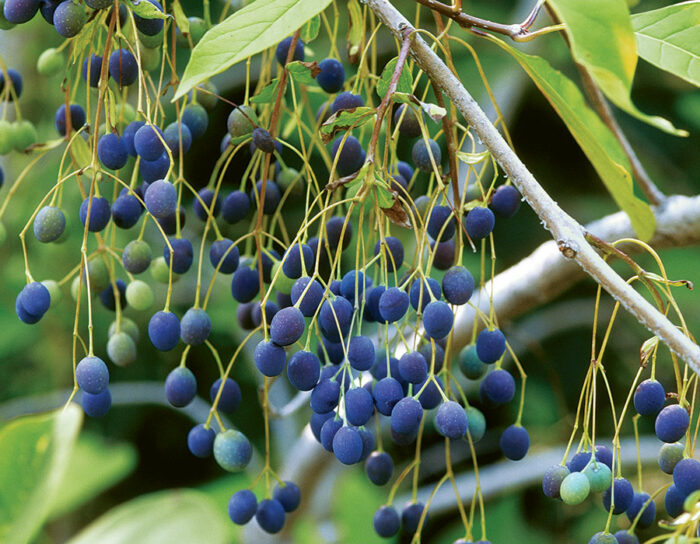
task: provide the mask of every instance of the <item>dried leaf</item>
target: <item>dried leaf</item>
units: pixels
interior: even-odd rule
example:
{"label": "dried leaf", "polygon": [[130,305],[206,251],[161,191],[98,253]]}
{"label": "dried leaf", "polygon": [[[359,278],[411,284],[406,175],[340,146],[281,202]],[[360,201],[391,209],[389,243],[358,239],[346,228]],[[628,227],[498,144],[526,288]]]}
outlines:
{"label": "dried leaf", "polygon": [[400,200],[396,197],[391,208],[381,208],[384,213],[392,223],[398,226],[406,228],[411,228],[411,224],[409,220],[409,216]]}

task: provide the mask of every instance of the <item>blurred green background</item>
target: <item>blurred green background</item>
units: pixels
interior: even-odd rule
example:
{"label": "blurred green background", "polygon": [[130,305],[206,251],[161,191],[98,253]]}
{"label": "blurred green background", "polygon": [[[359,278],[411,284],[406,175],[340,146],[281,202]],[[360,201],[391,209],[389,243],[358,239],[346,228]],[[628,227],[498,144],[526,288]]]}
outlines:
{"label": "blurred green background", "polygon": [[[212,498],[222,516],[231,493],[248,481],[248,476],[223,476],[213,460],[197,460],[186,449],[186,435],[193,422],[176,410],[147,404],[114,407],[103,420],[87,420],[72,466],[75,474],[63,484],[65,493],[73,493],[87,472],[94,472],[98,496],[73,503],[81,508],[55,512],[36,542],[63,542],[116,505],[147,493],[182,487],[201,489]],[[71,386],[71,331],[75,312],[68,285],[63,286],[63,301],[36,327],[23,326],[14,314],[14,299],[24,282],[22,253],[17,235],[44,194],[55,182],[59,154],[53,151],[32,170],[3,218],[9,237],[0,249],[3,277],[0,304],[0,404],[66,389]],[[515,62],[492,45],[455,28],[455,34],[473,43],[503,110],[517,152],[555,200],[582,224],[616,211],[614,203],[562,122]],[[556,302],[505,326],[510,338],[528,347],[520,356],[529,377],[524,420],[532,439],[532,453],[567,442],[589,357],[595,285],[585,280]],[[617,117],[651,176],[666,194],[697,195],[700,142],[700,90],[639,60],[632,98],[642,111],[663,116],[692,134],[687,138],[674,138],[617,111]],[[572,508],[544,498],[537,484],[487,501],[487,533],[492,542],[547,543],[584,542],[604,525],[605,513],[597,498]],[[292,516],[294,542],[322,542],[328,539],[323,523],[331,523],[337,543],[379,542],[371,527],[372,512],[385,501],[387,490],[372,487],[358,467],[344,470],[327,490],[329,510],[320,521],[304,508]],[[62,101],[61,77],[45,78],[36,73],[35,60],[44,49],[61,44],[59,38],[38,15],[30,24],[0,33],[0,54],[7,66],[20,69],[25,81],[20,105],[24,116],[36,123],[41,141],[54,138],[53,113]],[[615,325],[605,363],[616,400],[623,402],[638,366],[640,345],[650,334],[623,312]],[[64,244],[40,246],[29,233],[27,239],[32,272],[37,279],[60,279],[78,262],[81,231],[76,225],[79,199],[74,189],[63,198],[72,234]],[[550,237],[525,205],[513,219],[496,222],[497,272],[516,263]],[[145,337],[148,314],[125,310],[141,329],[138,363],[128,368],[110,367],[112,382],[162,381],[179,356],[155,351]],[[207,140],[196,143],[187,158],[186,177],[197,188],[205,185],[215,160],[230,106],[220,103],[211,114]],[[263,446],[262,416],[257,399],[257,378],[248,359],[236,365],[235,377],[243,389],[244,403],[231,419],[259,449]],[[243,337],[235,322],[227,279],[219,277],[212,307],[213,341],[226,360]],[[492,0],[464,3],[469,13],[501,22],[520,20],[532,2]],[[662,259],[671,278],[697,280],[700,260],[697,248],[663,250]],[[498,460],[497,431],[513,421],[518,407],[514,404],[486,415],[491,432],[477,448],[481,464]],[[562,38],[552,34],[523,47],[544,57],[578,83]],[[422,542],[448,543],[463,535],[455,509],[443,517],[430,519]],[[194,347],[187,362],[198,377],[200,395],[205,398],[218,372],[207,350]],[[470,92],[484,103],[485,92],[471,55],[454,45],[457,70]],[[310,414],[306,409],[285,420],[273,451],[277,467]],[[567,329],[532,340],[523,324],[535,317],[555,326],[558,315],[586,311]],[[698,331],[700,308],[695,291],[677,287],[674,292],[691,331]],[[237,66],[215,79],[222,94],[237,102],[243,97],[243,66]],[[114,315],[99,306],[94,314],[97,354],[106,358],[107,329]],[[23,170],[27,158],[15,154],[0,159],[6,179],[0,198],[5,198],[12,182]],[[188,307],[195,275],[193,268],[175,287],[176,312],[181,313]],[[658,377],[669,388],[673,385],[669,352],[660,350]],[[608,442],[612,434],[608,405],[600,403],[598,435]],[[329,45],[323,36],[309,47],[307,58],[324,59]],[[395,54],[387,32],[378,34],[384,62]],[[652,469],[644,485],[648,492],[667,481]],[[391,448],[399,471],[413,453]],[[632,10],[642,11],[665,5],[662,1],[642,0]],[[200,1],[182,2],[188,15],[201,15]],[[479,257],[467,254],[464,264],[477,274]],[[413,2],[395,2],[408,17],[415,13]],[[463,455],[455,470],[469,472],[472,462]],[[21,404],[26,409],[41,407],[41,396]],[[426,437],[427,449],[440,443],[433,433]],[[641,421],[642,434],[653,432],[652,422]],[[189,53],[181,48],[177,59],[184,66]],[[190,216],[189,234],[202,231]],[[399,156],[410,157],[408,146],[399,145]],[[655,270],[651,259],[639,258],[641,265]],[[228,231],[232,238],[245,232],[242,226]],[[602,313],[604,321],[612,308],[607,300]],[[311,96],[314,108],[323,98],[316,94]],[[420,483],[426,485],[440,476],[433,474]],[[615,267],[626,276],[630,272],[618,263]],[[214,1],[212,7],[216,16],[222,5]],[[230,523],[231,542],[239,541]],[[623,428],[626,435],[632,434],[631,422]],[[342,58],[350,75],[355,70]],[[343,14],[340,36],[346,23]],[[161,301],[164,288],[157,289]]]}

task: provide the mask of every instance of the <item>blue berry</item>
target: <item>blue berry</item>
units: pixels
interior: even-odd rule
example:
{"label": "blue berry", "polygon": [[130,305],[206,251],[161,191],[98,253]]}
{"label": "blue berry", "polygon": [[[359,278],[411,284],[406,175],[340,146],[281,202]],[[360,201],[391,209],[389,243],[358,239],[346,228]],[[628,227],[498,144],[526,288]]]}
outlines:
{"label": "blue berry", "polygon": [[123,193],[113,202],[111,210],[112,219],[117,227],[124,229],[128,229],[132,227],[137,223],[141,216],[142,208],[138,198],[132,194]]}
{"label": "blue berry", "polygon": [[149,322],[148,331],[149,337],[154,347],[162,351],[170,351],[177,345],[180,339],[180,322],[176,315],[171,312],[159,311],[153,315]]}
{"label": "blue berry", "polygon": [[334,252],[341,244],[343,252],[349,246],[352,239],[353,231],[352,225],[345,217],[335,216],[329,219],[326,223],[325,230],[325,240],[329,248]]}
{"label": "blue berry", "polygon": [[[280,64],[285,65],[287,61],[287,59],[293,38],[291,37],[287,37],[280,42],[277,46],[275,54],[277,60]],[[304,53],[304,43],[299,39],[297,39],[292,59],[292,61],[303,61],[305,56]]]}
{"label": "blue berry", "polygon": [[270,133],[265,129],[258,127],[252,131],[252,143],[253,147],[265,153],[272,154],[277,150],[277,143]]}
{"label": "blue berry", "polygon": [[377,410],[383,415],[390,416],[394,407],[404,396],[403,389],[398,380],[393,377],[386,377],[379,380],[375,385],[372,392]]}
{"label": "blue berry", "polygon": [[373,518],[373,525],[376,533],[383,538],[390,538],[398,533],[400,526],[400,519],[398,514],[394,508],[390,506],[384,505],[377,510]]}
{"label": "blue berry", "polygon": [[675,485],[671,485],[666,492],[664,502],[666,511],[670,517],[675,518],[679,516],[684,511],[684,502],[686,497],[677,489]]}
{"label": "blue berry", "polygon": [[81,390],[90,394],[96,395],[106,390],[109,382],[109,372],[107,367],[103,360],[94,356],[87,356],[78,363],[75,373],[76,377],[76,381]]}
{"label": "blue berry", "polygon": [[686,496],[700,489],[700,462],[694,459],[686,458],[677,463],[673,471],[673,481],[675,486],[679,492]]}
{"label": "blue berry", "polygon": [[[402,510],[401,519],[401,531],[407,534],[414,534],[418,529],[423,512],[425,508],[424,504],[420,502],[415,502],[411,503],[407,503]],[[423,524],[423,528],[427,522],[427,514]]]}
{"label": "blue berry", "polygon": [[319,63],[320,73],[316,76],[316,80],[319,86],[326,92],[330,94],[336,93],[342,89],[345,79],[345,71],[343,65],[338,60],[331,58],[326,58]]}
{"label": "blue berry", "polygon": [[335,114],[339,111],[353,109],[364,106],[364,101],[361,96],[345,91],[337,95],[331,107],[331,111]]}
{"label": "blue berry", "polygon": [[243,433],[233,429],[229,429],[218,434],[214,441],[213,453],[216,461],[223,469],[232,472],[242,471],[248,464],[252,456],[252,449],[250,443]]}
{"label": "blue berry", "polygon": [[646,503],[651,496],[647,493],[642,492],[638,493],[635,493],[631,504],[626,512],[628,518],[632,523],[641,510],[642,513],[637,524],[638,528],[645,528],[652,525],[656,517],[656,507],[653,499],[647,506]]}
{"label": "blue berry", "polygon": [[259,281],[258,271],[245,267],[236,270],[232,277],[231,288],[233,298],[237,301],[243,303],[249,302],[255,298],[259,291],[260,286]]}
{"label": "blue berry", "polygon": [[542,484],[543,491],[546,496],[553,499],[559,498],[561,485],[563,481],[570,473],[569,469],[565,466],[561,465],[552,465],[544,473]]}
{"label": "blue berry", "polygon": [[287,365],[287,375],[290,382],[295,388],[301,391],[309,391],[313,389],[318,382],[320,375],[320,361],[316,355],[307,351],[299,351],[292,355]]}
{"label": "blue berry", "polygon": [[247,489],[242,489],[234,493],[229,501],[228,508],[229,517],[236,525],[245,525],[255,516],[258,506],[257,500],[254,493]]}
{"label": "blue berry", "polygon": [[491,202],[491,209],[498,215],[507,218],[512,217],[519,210],[521,196],[515,187],[508,185],[502,185],[493,194]]}
{"label": "blue berry", "polygon": [[119,307],[123,309],[127,305],[126,296],[126,285],[123,280],[118,279],[115,283],[110,285],[100,292],[99,296],[100,300],[104,307],[111,311],[116,311],[117,301],[115,294],[115,287],[119,294]]}
{"label": "blue berry", "polygon": [[371,339],[366,336],[356,336],[351,338],[348,347],[347,359],[354,370],[363,371],[369,370],[374,362],[375,358],[375,348]]}
{"label": "blue berry", "polygon": [[456,223],[450,206],[435,206],[432,210],[428,219],[426,230],[433,239],[439,242],[447,241],[454,236],[456,228]]}
{"label": "blue berry", "polygon": [[410,181],[413,177],[414,173],[414,169],[407,163],[403,161],[398,161],[396,165],[396,170],[406,181]]}
{"label": "blue berry", "polygon": [[[269,328],[272,320],[279,311],[279,306],[274,302],[268,300],[265,304],[264,314],[265,316],[265,324],[266,328]],[[252,318],[254,326],[255,327],[261,326],[263,322],[263,311],[260,302],[255,302],[252,311]]]}
{"label": "blue berry", "polygon": [[614,535],[617,540],[617,544],[639,544],[639,540],[637,536],[625,530],[619,530]]}
{"label": "blue berry", "polygon": [[341,338],[346,338],[349,332],[352,320],[353,308],[350,302],[346,299],[342,297],[338,297],[333,300],[325,300],[319,313],[318,322],[324,336],[332,342],[340,342]]}
{"label": "blue berry", "polygon": [[419,120],[420,114],[413,108],[402,103],[396,110],[394,117],[394,122],[402,134],[410,138],[414,138],[421,135],[421,129]]}
{"label": "blue berry", "polygon": [[219,214],[221,206],[221,201],[218,197],[214,203],[215,194],[213,191],[207,188],[203,188],[198,193],[198,198],[195,198],[193,207],[196,215],[201,221],[207,221],[210,211],[212,218],[216,218]]}
{"label": "blue berry", "polygon": [[411,286],[409,296],[411,305],[417,312],[420,304],[420,311],[423,312],[428,304],[431,302],[431,294],[438,301],[442,295],[440,286],[438,282],[432,278],[427,278],[427,284],[425,280],[416,279]]}
{"label": "blue berry", "polygon": [[197,457],[202,458],[208,457],[212,454],[214,441],[216,434],[212,428],[207,428],[202,424],[198,424],[189,431],[187,439],[188,447],[191,453]]}
{"label": "blue berry", "polygon": [[167,153],[163,153],[159,158],[153,161],[148,161],[141,158],[139,165],[139,173],[145,182],[150,183],[160,180],[162,180],[167,176],[171,163]]}
{"label": "blue berry", "polygon": [[312,317],[316,312],[322,301],[324,289],[318,281],[307,276],[304,276],[296,281],[292,287],[291,292],[291,300],[293,304],[298,306],[302,314],[306,317]]}
{"label": "blue berry", "polygon": [[[88,223],[88,230],[91,232],[100,232],[106,227],[109,222],[111,215],[111,210],[109,202],[104,197],[87,197],[82,203],[80,209],[80,220],[84,227]],[[90,216],[88,221],[88,210]]]}
{"label": "blue berry", "polygon": [[279,501],[272,499],[265,499],[259,503],[255,516],[256,520],[261,528],[266,532],[272,534],[278,533],[284,525],[285,519],[285,512],[283,507]]}
{"label": "blue berry", "polygon": [[501,434],[500,443],[501,450],[506,458],[515,461],[521,460],[528,453],[530,442],[529,435],[524,427],[517,425],[511,425]]}
{"label": "blue berry", "polygon": [[[119,86],[128,86],[136,82],[139,72],[137,61],[133,54],[126,49],[118,49],[111,53],[109,60],[109,75],[115,80]],[[154,157],[147,160],[154,160],[158,157]]]}
{"label": "blue berry", "polygon": [[146,124],[142,121],[133,121],[125,128],[122,134],[122,139],[126,147],[129,154],[135,157],[137,154],[134,145],[134,139],[136,132]]}
{"label": "blue berry", "polygon": [[[86,117],[84,109],[79,105],[75,104],[71,104],[69,108],[69,113],[72,130],[76,131],[85,125]],[[67,117],[65,103],[60,105],[55,115],[55,126],[57,131],[61,136],[65,136],[67,132]]]}
{"label": "blue berry", "polygon": [[30,21],[36,14],[39,8],[40,3],[39,0],[5,0],[3,8],[3,12],[5,19],[11,23],[16,24],[21,24]]}
{"label": "blue berry", "polygon": [[396,322],[404,316],[409,306],[409,297],[406,292],[396,287],[392,287],[383,292],[379,299],[378,309],[379,313],[386,322]]}
{"label": "blue berry", "polygon": [[218,269],[221,274],[231,274],[235,272],[239,264],[239,250],[237,246],[233,246],[233,242],[227,238],[222,238],[213,242],[210,248],[210,261],[213,267]]}
{"label": "blue berry", "polygon": [[271,341],[260,341],[256,347],[254,353],[254,361],[259,371],[264,375],[270,377],[278,376],[283,371],[286,360],[286,354],[283,348]]}
{"label": "blue berry", "polygon": [[197,386],[196,379],[192,371],[185,367],[177,367],[170,372],[165,381],[165,392],[168,402],[175,407],[184,407],[191,403],[196,396]]}
{"label": "blue berry", "polygon": [[410,383],[416,384],[424,382],[427,378],[428,368],[428,364],[424,356],[419,352],[408,352],[399,359],[398,367],[401,377],[406,381]]}
{"label": "blue berry", "polygon": [[352,425],[357,426],[365,425],[369,420],[373,414],[374,410],[374,402],[371,393],[362,387],[356,387],[351,389],[346,393],[344,398],[345,406],[345,411],[348,422]]}
{"label": "blue berry", "polygon": [[438,339],[446,337],[452,329],[454,321],[454,314],[447,303],[440,301],[433,301],[426,306],[423,312],[423,324],[426,332],[431,338]]}
{"label": "blue berry", "polygon": [[338,382],[333,380],[322,380],[314,387],[311,394],[310,403],[312,410],[316,413],[327,413],[334,409],[338,403],[340,392],[340,386]]}
{"label": "blue berry", "polygon": [[655,431],[658,438],[664,442],[669,443],[676,442],[684,436],[689,426],[689,414],[685,409],[678,405],[670,405],[662,409],[657,416],[655,423]]}
{"label": "blue berry", "polygon": [[401,241],[394,237],[389,236],[382,240],[378,240],[374,248],[374,256],[378,255],[381,250],[386,259],[388,270],[394,272],[400,268],[404,259],[404,249]]}
{"label": "blue berry", "polygon": [[614,535],[610,534],[611,533],[598,532],[590,539],[588,544],[619,544],[617,540]]}
{"label": "blue berry", "polygon": [[182,152],[183,154],[188,152],[192,143],[192,136],[188,126],[183,123],[172,122],[167,126],[163,132],[163,137],[168,148],[175,157],[180,157],[180,149],[182,146]]}
{"label": "blue berry", "polygon": [[[240,387],[236,381],[231,378],[226,378],[217,407],[220,412],[231,413],[236,411],[240,405],[241,401],[241,392]],[[214,401],[221,386],[221,378],[218,378],[212,385],[210,389],[210,397],[212,404]]]}
{"label": "blue berry", "polygon": [[436,378],[435,381],[430,380],[423,390],[424,382],[417,385],[415,389],[419,391],[422,389],[422,392],[419,397],[421,404],[425,410],[430,410],[440,405],[442,401],[442,396],[440,392],[444,389],[440,378]]}
{"label": "blue berry", "polygon": [[160,157],[166,151],[162,139],[164,139],[162,131],[159,128],[152,125],[145,125],[138,129],[134,136],[134,147],[138,155],[143,159],[149,161],[154,161]]}
{"label": "blue berry", "polygon": [[287,346],[293,344],[300,339],[303,334],[305,327],[304,316],[298,308],[294,307],[289,307],[283,309],[276,313],[272,320],[270,328],[270,334],[272,341],[281,346]]}
{"label": "blue berry", "polygon": [[144,196],[144,201],[147,209],[153,216],[159,219],[163,219],[175,214],[177,203],[177,191],[174,185],[164,180],[157,180],[150,184],[147,189]]}
{"label": "blue berry", "polygon": [[41,282],[31,282],[24,287],[17,297],[16,307],[18,315],[23,322],[30,324],[38,322],[48,310],[51,303],[51,299],[49,291]]}
{"label": "blue berry", "polygon": [[180,323],[181,337],[184,343],[190,345],[199,345],[204,343],[207,339],[211,331],[211,320],[206,311],[200,308],[190,308],[184,315]]}
{"label": "blue berry", "polygon": [[374,484],[378,486],[386,485],[391,478],[394,468],[394,464],[392,458],[388,453],[375,451],[370,454],[365,463],[365,471],[369,480]]}
{"label": "blue berry", "polygon": [[506,349],[505,335],[498,329],[489,330],[485,329],[477,335],[476,345],[477,355],[482,362],[489,364],[496,362],[502,357]]}
{"label": "blue berry", "polygon": [[420,425],[423,415],[423,409],[419,401],[411,397],[405,397],[395,404],[392,410],[391,417],[391,427],[393,431],[402,434],[416,433]]}
{"label": "blue berry", "polygon": [[105,416],[111,407],[111,393],[107,387],[103,391],[97,394],[91,394],[87,392],[82,393],[81,402],[84,412],[90,417],[97,418]]}
{"label": "blue berry", "polygon": [[335,434],[332,441],[333,453],[340,462],[346,465],[351,465],[360,461],[363,449],[363,444],[361,436],[356,428],[348,426],[342,426]]}
{"label": "blue berry", "polygon": [[[266,184],[263,204],[262,209],[262,213],[266,215],[270,215],[274,213],[281,200],[281,194],[278,185],[272,181],[268,180]],[[260,210],[260,196],[262,192],[262,181],[258,181],[250,193],[250,201]]]}
{"label": "blue berry", "polygon": [[314,254],[311,248],[306,244],[295,244],[286,250],[283,259],[282,269],[286,277],[293,279],[299,279],[305,271],[306,275],[313,270],[314,260]]}
{"label": "blue berry", "polygon": [[422,171],[429,173],[433,172],[433,168],[431,158],[431,154],[436,166],[439,168],[442,159],[440,147],[435,140],[430,139],[426,141],[422,139],[415,141],[412,150],[412,158],[416,167]]}
{"label": "blue berry", "polygon": [[649,379],[640,383],[636,389],[633,399],[635,408],[640,415],[647,416],[656,416],[661,410],[665,402],[665,392],[663,387],[658,381]]}
{"label": "blue berry", "polygon": [[[156,18],[150,19],[144,18],[134,14],[134,18],[137,29],[142,33],[148,36],[155,36],[160,32],[164,25],[163,19]],[[145,0],[154,5],[159,11],[163,12],[163,8],[161,4],[158,0]]]}
{"label": "blue berry", "polygon": [[353,136],[347,136],[347,138],[340,136],[333,142],[331,150],[331,156],[335,162],[337,155],[336,170],[337,174],[342,177],[348,176],[359,170],[362,166],[365,160],[364,151],[359,141]]}
{"label": "blue berry", "polygon": [[465,304],[471,297],[473,293],[475,284],[474,279],[470,272],[465,268],[461,266],[452,266],[444,275],[442,281],[442,291],[446,300],[451,304],[460,305]]}
{"label": "blue berry", "polygon": [[507,370],[501,369],[496,369],[491,372],[485,377],[480,386],[480,394],[482,398],[496,405],[504,404],[512,400],[515,392],[515,383],[513,377]]}
{"label": "blue berry", "polygon": [[49,243],[55,241],[61,237],[65,229],[66,223],[65,217],[63,213],[59,208],[51,206],[44,206],[37,214],[33,223],[33,230],[37,240],[43,243]]}
{"label": "blue berry", "polygon": [[333,440],[339,429],[343,426],[343,422],[340,418],[334,417],[330,417],[322,425],[320,433],[320,442],[322,446],[326,451],[333,452]]}
{"label": "blue berry", "polygon": [[250,200],[247,194],[237,190],[228,194],[224,201],[222,208],[222,218],[228,223],[232,224],[245,219],[250,209]]}
{"label": "blue berry", "polygon": [[440,434],[448,438],[455,439],[463,437],[466,433],[468,426],[468,422],[466,412],[457,402],[451,401],[446,401],[438,409],[435,420],[436,428]]}
{"label": "blue berry", "polygon": [[[616,478],[614,481],[612,486],[603,493],[603,504],[606,510],[610,512],[611,504],[611,500],[613,500],[612,509],[613,514],[620,514],[626,511],[632,503],[634,496],[634,491],[632,486],[629,481],[624,478]],[[614,499],[611,497],[614,491]]]}
{"label": "blue berry", "polygon": [[208,115],[204,107],[199,104],[193,103],[187,105],[184,109],[181,118],[182,123],[187,126],[191,134],[193,140],[198,139],[204,135],[208,127],[209,121]]}
{"label": "blue berry", "polygon": [[290,513],[296,510],[301,502],[301,492],[298,486],[294,482],[288,481],[284,481],[284,485],[282,486],[278,483],[275,487],[273,493],[273,498],[281,503],[286,513]]}
{"label": "blue berry", "polygon": [[97,154],[99,159],[106,168],[114,170],[119,170],[125,166],[128,158],[128,151],[124,143],[119,136],[110,132],[103,135],[98,142]]}
{"label": "blue berry", "polygon": [[321,432],[323,425],[330,419],[334,419],[335,413],[331,411],[322,414],[314,412],[311,417],[309,424],[313,434],[317,441],[321,444]]}
{"label": "blue berry", "polygon": [[[193,248],[191,243],[188,239],[182,238],[170,238],[169,241],[173,251],[172,256],[172,269],[175,274],[185,274],[190,268],[193,261]],[[170,266],[171,262],[171,255],[170,248],[165,244],[163,255],[166,265]]]}
{"label": "blue berry", "polygon": [[96,88],[98,87],[103,61],[102,57],[91,53],[90,56],[84,60],[82,67],[82,77],[91,87]]}

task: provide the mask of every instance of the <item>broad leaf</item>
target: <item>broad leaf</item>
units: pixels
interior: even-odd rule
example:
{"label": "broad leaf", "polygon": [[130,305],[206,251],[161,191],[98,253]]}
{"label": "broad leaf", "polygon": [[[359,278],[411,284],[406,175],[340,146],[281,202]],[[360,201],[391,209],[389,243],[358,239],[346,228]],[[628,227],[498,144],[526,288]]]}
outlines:
{"label": "broad leaf", "polygon": [[[379,96],[383,98],[387,91],[398,61],[398,56],[388,61],[384,68],[380,79],[377,83],[376,89]],[[398,79],[395,91],[402,93],[412,93],[413,79],[409,68],[404,64]]]}
{"label": "broad leaf", "polygon": [[513,48],[498,38],[489,37],[489,39],[511,54],[520,64],[560,116],[575,139],[592,164],[608,190],[619,207],[626,212],[638,237],[646,241],[653,235],[655,228],[655,218],[647,203],[635,196],[629,161],[614,136],[595,113],[589,108],[577,86],[560,72],[552,68],[547,61],[539,57],[525,54]]}
{"label": "broad leaf", "polygon": [[349,19],[348,26],[346,47],[349,63],[356,64],[359,60],[364,33],[364,22],[361,7],[357,0],[349,0],[347,3],[348,15]]}
{"label": "broad leaf", "polygon": [[303,42],[307,44],[315,40],[319,33],[321,24],[321,20],[319,15],[316,15],[307,22],[302,28],[300,33],[300,37]]}
{"label": "broad leaf", "polygon": [[175,0],[172,4],[172,9],[176,25],[184,35],[189,34],[190,30],[190,26],[189,21],[180,4],[179,0]]}
{"label": "broad leaf", "polygon": [[132,0],[131,3],[132,9],[135,14],[145,19],[166,19],[170,16],[163,12],[156,6],[147,0]]}
{"label": "broad leaf", "polygon": [[375,109],[367,106],[363,106],[349,110],[342,110],[332,115],[320,128],[321,135],[323,143],[329,143],[332,138],[339,132],[362,126],[368,122],[374,117]]}
{"label": "broad leaf", "polygon": [[231,542],[231,524],[204,493],[191,490],[176,490],[154,493],[136,498],[109,511],[70,540],[68,544],[110,544],[157,543],[218,544],[226,544]]}
{"label": "broad leaf", "polygon": [[287,70],[294,80],[299,83],[308,85],[315,84],[315,79],[321,71],[319,63],[314,61],[312,62],[294,61],[287,64]]}
{"label": "broad leaf", "polygon": [[273,102],[276,98],[279,86],[279,80],[280,79],[276,78],[271,81],[262,89],[256,95],[251,98],[251,103],[269,103]]}
{"label": "broad leaf", "polygon": [[639,54],[642,58],[661,69],[669,72],[695,85],[700,87],[700,1],[691,1],[672,5],[659,9],[633,15],[632,22],[636,35]]}
{"label": "broad leaf", "polygon": [[222,22],[209,30],[193,50],[173,100],[177,100],[199,83],[245,59],[275,45],[292,30],[299,28],[313,17],[321,12],[330,4],[331,0],[258,0],[235,12]]}
{"label": "broad leaf", "polygon": [[23,417],[13,420],[0,429],[0,541],[4,544],[24,544],[31,541],[45,520],[58,494],[82,420],[82,410],[75,405],[69,405],[66,409],[44,414]]}
{"label": "broad leaf", "polygon": [[625,0],[547,0],[561,21],[566,24],[566,31],[571,43],[572,54],[575,60],[586,67],[601,90],[614,104],[631,115],[664,131],[677,135],[688,135],[683,131],[679,131],[667,120],[657,116],[649,116],[638,110],[632,102],[630,95],[637,59],[637,47],[628,7]]}

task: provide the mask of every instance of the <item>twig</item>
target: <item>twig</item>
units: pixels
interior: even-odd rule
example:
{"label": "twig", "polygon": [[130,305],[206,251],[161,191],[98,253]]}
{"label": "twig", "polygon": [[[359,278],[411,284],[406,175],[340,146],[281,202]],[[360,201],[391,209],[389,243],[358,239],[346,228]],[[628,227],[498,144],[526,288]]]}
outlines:
{"label": "twig", "polygon": [[[411,52],[418,65],[432,80],[437,82],[459,110],[537,215],[552,234],[562,254],[569,259],[573,259],[612,296],[640,322],[656,335],[700,375],[700,348],[674,326],[671,322],[619,276],[614,271],[585,240],[583,227],[561,209],[545,191],[510,147],[461,83],[436,54],[418,35],[411,42]],[[387,0],[368,0],[367,4],[384,24],[398,37],[409,23]]]}

